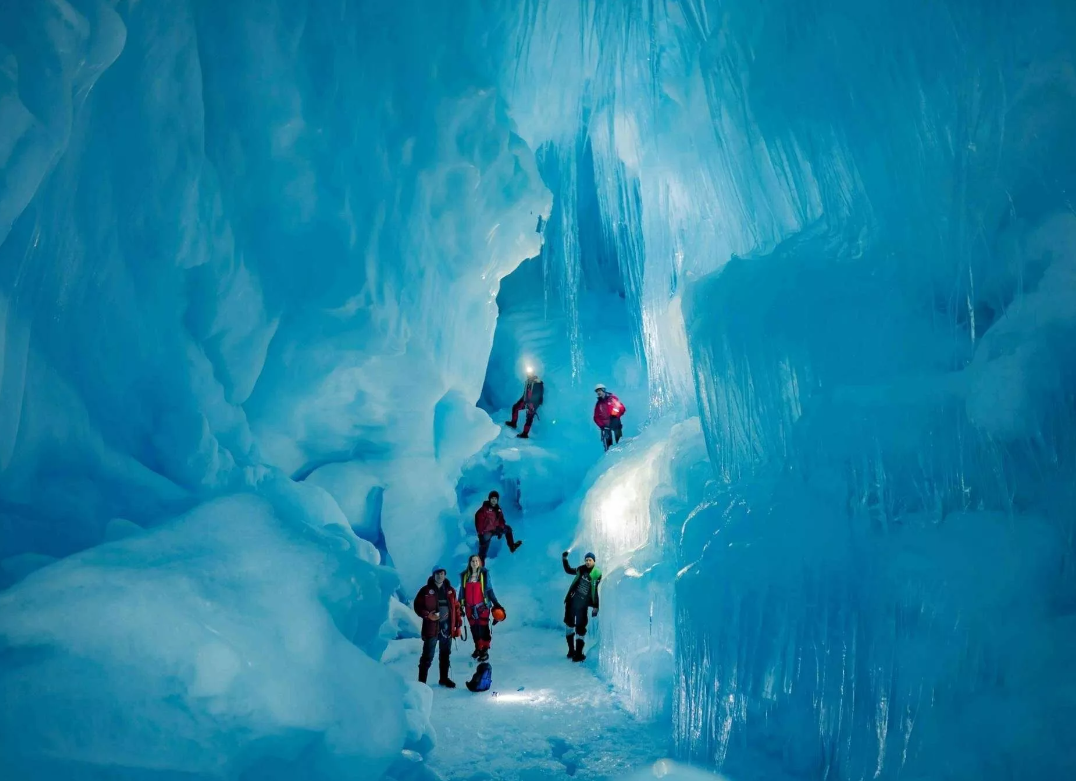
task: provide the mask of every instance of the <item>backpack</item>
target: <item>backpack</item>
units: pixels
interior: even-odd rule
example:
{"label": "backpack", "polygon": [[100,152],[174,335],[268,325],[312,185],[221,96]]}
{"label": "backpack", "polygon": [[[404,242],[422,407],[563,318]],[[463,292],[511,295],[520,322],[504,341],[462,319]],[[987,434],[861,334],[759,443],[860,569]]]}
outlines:
{"label": "backpack", "polygon": [[483,692],[488,690],[492,683],[492,667],[487,661],[479,663],[475,672],[471,679],[466,683],[466,687],[473,692]]}

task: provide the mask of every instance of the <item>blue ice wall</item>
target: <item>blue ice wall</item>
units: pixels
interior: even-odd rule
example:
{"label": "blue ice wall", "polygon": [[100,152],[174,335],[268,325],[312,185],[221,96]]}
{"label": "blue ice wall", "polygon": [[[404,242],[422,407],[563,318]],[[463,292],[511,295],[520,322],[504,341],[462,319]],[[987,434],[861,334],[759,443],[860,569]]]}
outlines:
{"label": "blue ice wall", "polygon": [[678,683],[675,729],[685,755],[736,770],[763,766],[805,777],[1035,778],[1070,775],[1076,761],[1056,725],[1070,721],[1076,700],[1059,650],[1073,643],[1074,391],[1074,155],[1076,8],[1062,3],[755,2],[533,3],[517,28],[521,58],[507,85],[523,136],[570,150],[583,133],[593,150],[603,220],[637,286],[655,411],[698,407],[719,491],[684,524],[679,549],[687,566],[676,586]]}
{"label": "blue ice wall", "polygon": [[[254,486],[268,474],[303,477],[326,462],[378,462],[374,483],[402,495],[390,507],[435,515],[451,505],[451,472],[467,455],[439,450],[433,417],[436,404],[458,393],[468,406],[477,399],[492,338],[498,280],[540,246],[533,226],[550,202],[533,160],[462,38],[463,18],[446,10],[422,11],[423,25],[410,24],[411,6],[374,4],[234,3],[221,10],[202,3],[144,3],[114,11],[108,3],[31,3],[4,9],[5,83],[0,279],[4,314],[2,466],[6,556],[29,551],[60,555],[100,540],[106,521],[117,516],[147,523],[193,505],[204,495]],[[413,469],[393,472],[388,462],[406,458],[444,473],[445,481],[400,488]],[[477,417],[462,440],[489,436]]]}
{"label": "blue ice wall", "polygon": [[678,584],[681,696],[677,730],[686,754],[739,768],[761,753],[797,775],[848,778],[924,776],[951,778],[1061,777],[1076,766],[1071,747],[1051,725],[1071,718],[1075,701],[1057,650],[1073,640],[1073,398],[1076,382],[1072,188],[1076,159],[1062,140],[1076,121],[1076,94],[1062,73],[1071,66],[1076,15],[1057,4],[833,4],[820,8],[789,3],[726,7],[719,36],[700,50],[711,61],[703,76],[725,113],[734,104],[743,114],[721,119],[752,140],[753,151],[727,149],[726,168],[746,213],[765,223],[771,192],[757,190],[762,165],[781,173],[772,190],[798,205],[798,225],[786,225],[774,246],[760,243],[690,285],[685,319],[711,462],[728,487],[722,499],[694,520],[714,534],[697,562]]}
{"label": "blue ice wall", "polygon": [[[476,406],[492,342],[499,281],[541,246],[534,225],[552,200],[469,31],[468,15],[423,3],[25,1],[0,8],[0,587],[1,763],[22,778],[379,778],[407,748],[429,751],[429,698],[372,660],[394,632],[388,604],[399,584],[411,591],[442,552],[460,468],[497,430]],[[379,566],[383,551],[397,564],[395,572]]]}

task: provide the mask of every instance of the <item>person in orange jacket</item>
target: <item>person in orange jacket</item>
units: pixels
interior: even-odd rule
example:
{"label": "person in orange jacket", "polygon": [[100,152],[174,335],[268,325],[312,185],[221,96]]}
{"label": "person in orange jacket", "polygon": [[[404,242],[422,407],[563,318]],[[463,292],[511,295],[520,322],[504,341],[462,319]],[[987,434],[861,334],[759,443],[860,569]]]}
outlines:
{"label": "person in orange jacket", "polygon": [[413,602],[413,609],[422,619],[422,632],[423,648],[419,663],[419,682],[426,683],[429,670],[432,664],[435,649],[439,646],[440,685],[450,689],[457,686],[449,677],[451,641],[460,634],[460,611],[455,590],[447,579],[445,567],[437,566],[433,570],[427,584],[418,591]]}

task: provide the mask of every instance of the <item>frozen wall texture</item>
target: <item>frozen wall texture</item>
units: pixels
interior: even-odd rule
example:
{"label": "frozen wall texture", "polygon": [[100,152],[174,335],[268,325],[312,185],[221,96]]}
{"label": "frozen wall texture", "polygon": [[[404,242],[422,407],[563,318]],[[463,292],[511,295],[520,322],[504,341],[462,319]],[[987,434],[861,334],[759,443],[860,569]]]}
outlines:
{"label": "frozen wall texture", "polygon": [[[405,745],[418,745],[424,718],[396,675],[374,664],[391,590],[424,580],[443,545],[442,513],[454,513],[458,467],[496,431],[476,407],[492,342],[499,280],[540,248],[536,219],[548,215],[550,197],[489,76],[469,57],[460,17],[449,8],[423,3],[20,0],[0,8],[0,554],[7,586],[0,643],[4,697],[3,757],[26,778],[272,777],[302,763],[304,778],[379,777]],[[167,733],[182,741],[162,752],[153,743]],[[71,713],[77,724],[51,723],[57,713]],[[373,710],[355,705],[361,684]],[[398,572],[376,569],[384,553]]]}
{"label": "frozen wall texture", "polygon": [[[504,79],[522,134],[534,144],[551,142],[565,155],[567,174],[581,175],[577,135],[590,139],[603,224],[639,308],[654,411],[675,413],[697,404],[716,483],[669,544],[658,527],[670,520],[656,507],[638,537],[681,556],[675,603],[678,686],[673,722],[684,755],[734,768],[771,761],[774,769],[808,777],[1036,778],[1071,774],[1076,758],[1057,724],[1070,723],[1076,704],[1061,650],[1073,644],[1073,566],[1076,279],[1073,275],[1076,100],[1076,8],[1064,3],[751,2],[577,3],[538,0],[513,28],[517,67]],[[645,670],[618,651],[601,661],[628,690]],[[656,607],[668,598],[658,590],[638,597]],[[587,497],[599,502],[612,492],[595,483]]]}
{"label": "frozen wall texture", "polygon": [[[149,520],[210,493],[254,484],[270,471],[301,477],[328,461],[405,461],[450,475],[453,464],[436,464],[434,410],[467,409],[478,396],[492,339],[497,281],[540,246],[533,226],[549,204],[531,154],[516,134],[497,95],[468,65],[450,16],[410,28],[405,6],[274,4],[143,3],[115,10],[24,2],[6,10],[4,116],[5,161],[3,270],[4,330],[3,487],[12,547],[57,554],[96,541],[110,516]],[[444,485],[429,480],[400,493],[422,511],[439,512]],[[30,540],[54,522],[63,532]],[[382,481],[406,480],[407,469]]]}

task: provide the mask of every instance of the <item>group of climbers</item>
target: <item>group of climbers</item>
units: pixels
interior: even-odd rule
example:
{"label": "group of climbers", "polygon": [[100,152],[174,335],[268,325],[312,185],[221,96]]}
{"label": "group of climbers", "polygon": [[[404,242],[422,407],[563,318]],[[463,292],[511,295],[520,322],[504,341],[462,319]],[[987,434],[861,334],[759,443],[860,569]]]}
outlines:
{"label": "group of climbers", "polygon": [[[414,598],[414,609],[423,619],[421,635],[424,644],[419,663],[418,681],[426,683],[435,652],[439,648],[439,685],[448,688],[457,688],[449,676],[452,640],[460,637],[464,617],[469,627],[474,646],[471,656],[479,662],[479,676],[487,665],[492,638],[491,627],[506,619],[506,614],[493,589],[491,577],[482,557],[476,554],[469,558],[467,567],[460,575],[460,587],[458,593],[448,581],[445,568],[438,566],[434,568],[427,583]],[[596,566],[596,554],[587,551],[582,565],[573,568],[569,562],[569,550],[562,553],[562,567],[573,579],[564,599],[564,619],[568,658],[575,662],[585,661],[584,647],[589,618],[598,616],[600,603],[599,590],[602,574]]]}
{"label": "group of climbers", "polygon": [[444,567],[435,567],[427,583],[414,598],[414,610],[423,620],[422,632],[423,650],[419,664],[419,681],[425,683],[433,660],[434,651],[440,646],[440,685],[454,689],[456,685],[448,676],[452,640],[461,636],[465,617],[474,645],[473,657],[481,664],[488,662],[490,645],[492,639],[491,628],[507,617],[493,590],[491,576],[484,563],[493,537],[505,537],[513,554],[523,543],[514,539],[512,528],[506,522],[497,491],[491,492],[475,514],[475,527],[478,540],[478,553],[470,556],[466,568],[460,575],[460,587],[458,593],[448,581]]}
{"label": "group of climbers", "polygon": [[[610,393],[604,384],[599,384],[594,388],[597,397],[593,413],[593,420],[600,430],[602,443],[606,451],[621,440],[623,433],[622,418],[626,411],[626,407],[615,394]],[[512,418],[504,423],[511,428],[517,428],[520,412],[527,411],[523,431],[516,436],[527,440],[538,411],[544,400],[544,384],[532,368],[528,367],[523,393],[512,408]]]}
{"label": "group of climbers", "polygon": [[[428,580],[415,596],[413,608],[422,619],[422,651],[419,663],[419,682],[426,683],[435,652],[439,652],[439,685],[449,688],[457,687],[449,676],[452,640],[462,637],[465,620],[474,644],[472,656],[479,664],[475,676],[467,685],[474,691],[480,691],[489,686],[489,655],[492,639],[491,627],[506,619],[506,612],[498,600],[485,562],[493,538],[505,537],[510,552],[514,554],[524,542],[515,539],[512,528],[506,521],[498,491],[492,491],[476,512],[474,519],[478,545],[477,553],[470,556],[466,568],[460,574],[459,591],[448,581],[446,568],[435,566]],[[596,566],[596,554],[587,551],[582,565],[573,568],[569,563],[569,551],[562,553],[562,568],[573,578],[564,600],[564,620],[569,659],[580,663],[587,658],[583,652],[589,619],[598,615],[601,572]],[[623,437],[622,417],[626,411],[626,406],[600,383],[595,389],[597,397],[593,414],[606,451]],[[523,430],[516,436],[527,439],[544,398],[544,384],[529,367],[523,393],[512,409],[512,418],[505,424],[515,429],[521,412],[526,412]],[[484,674],[484,683],[477,683]]]}

